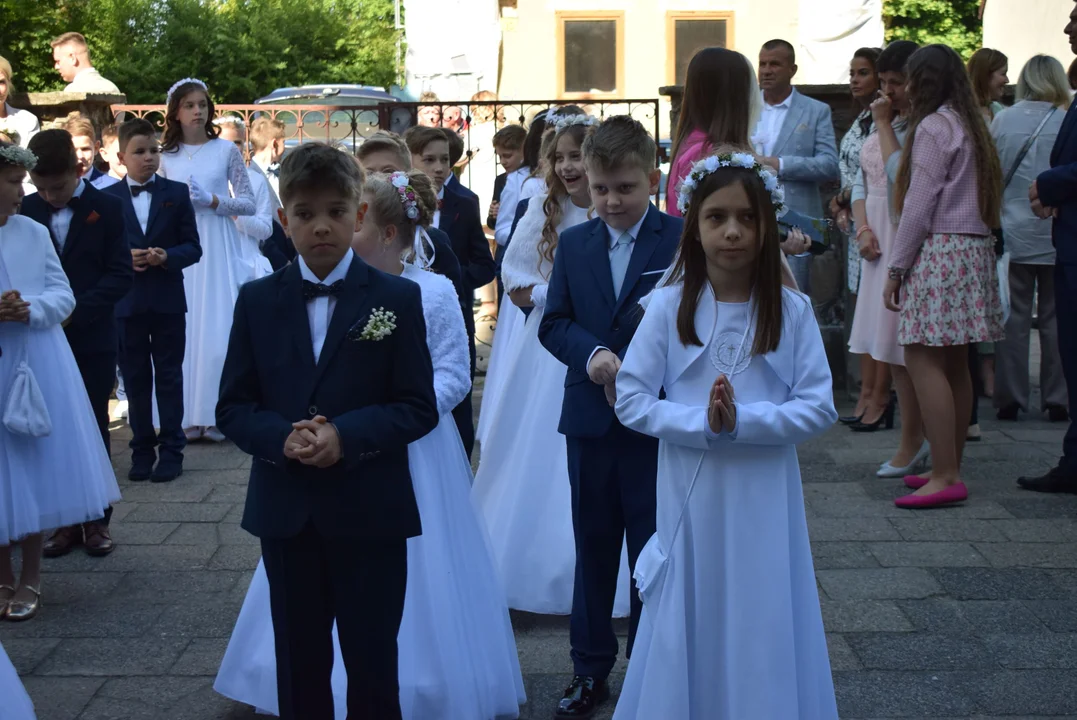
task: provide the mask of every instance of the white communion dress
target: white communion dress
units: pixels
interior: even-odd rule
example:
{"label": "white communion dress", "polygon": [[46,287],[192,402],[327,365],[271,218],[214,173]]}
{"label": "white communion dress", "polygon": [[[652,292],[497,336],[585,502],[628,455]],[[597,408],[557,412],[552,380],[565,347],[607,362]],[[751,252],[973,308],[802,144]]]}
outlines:
{"label": "white communion dress", "polygon": [[[498,402],[493,406],[473,491],[483,510],[489,528],[510,608],[541,614],[564,615],[571,613],[576,558],[565,438],[557,430],[562,406],[566,367],[542,346],[537,336],[544,309],[536,306],[508,341],[519,346],[507,348]],[[544,194],[532,198],[503,259],[502,276],[506,291],[546,284],[553,264],[539,250],[544,219]],[[614,616],[629,616],[629,577],[626,548],[623,552]],[[589,212],[566,199],[562,204],[563,215],[557,232],[587,221]]]}
{"label": "white communion dress", "polygon": [[[654,292],[617,379],[617,415],[627,427],[660,439],[657,485],[657,531],[639,556],[635,576],[644,603],[642,617],[614,720],[837,720],[836,703],[809,542],[796,445],[824,432],[837,420],[832,399],[832,380],[821,336],[809,301],[797,292],[783,288],[783,331],[778,349],[762,356],[751,354],[753,338],[750,304],[717,303],[709,284],[701,295],[694,322],[703,347],[681,345],[675,323],[683,285],[677,284]],[[712,435],[707,426],[707,406],[711,387],[721,372],[729,377],[734,390],[737,422],[732,434]]]}
{"label": "white communion dress", "polygon": [[234,306],[240,285],[262,275],[262,256],[256,241],[240,232],[232,218],[238,216],[253,216],[256,212],[255,198],[242,157],[237,147],[230,142],[217,138],[195,147],[181,143],[176,151],[161,153],[160,175],[178,182],[189,183],[192,178],[205,190],[219,198],[217,209],[195,206],[196,222],[203,253],[201,261],[183,270],[187,307],[187,329],[183,371],[184,428],[216,426],[215,410],[232,321]]}
{"label": "white communion dress", "polygon": [[[441,420],[435,431],[408,446],[409,464],[423,528],[422,535],[408,540],[408,571],[405,607],[398,637],[400,696],[405,720],[498,720],[518,717],[519,707],[526,699],[513,631],[481,514],[470,498],[471,470],[451,411],[466,395],[470,387],[468,342],[458,299],[450,281],[438,275],[406,264],[402,276],[419,283],[434,374],[435,389]],[[268,582],[261,562],[250,586],[214,686],[220,694],[277,715],[276,667]],[[337,720],[345,720],[347,676],[337,644],[332,681]]]}

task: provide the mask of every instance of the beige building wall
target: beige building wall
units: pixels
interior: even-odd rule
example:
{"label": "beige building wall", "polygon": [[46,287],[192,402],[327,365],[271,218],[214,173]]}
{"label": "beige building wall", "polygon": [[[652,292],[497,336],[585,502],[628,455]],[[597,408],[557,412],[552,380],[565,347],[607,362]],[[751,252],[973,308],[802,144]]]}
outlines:
{"label": "beige building wall", "polygon": [[1074,57],[1063,30],[1074,7],[1074,0],[987,0],[984,10],[983,23],[983,45],[1001,51],[1009,57],[1009,75],[1011,82],[1016,82],[1021,69],[1030,57],[1037,54],[1052,55],[1068,68]]}
{"label": "beige building wall", "polygon": [[[623,92],[620,97],[636,99],[658,97],[658,87],[670,84],[669,55],[666,45],[668,13],[673,12],[729,12],[733,14],[728,32],[731,48],[744,53],[754,64],[760,47],[767,40],[782,37],[796,43],[798,0],[518,0],[516,20],[503,23],[503,62],[499,94],[502,99],[536,100],[558,97],[558,12],[623,13]],[[664,101],[661,110],[663,135],[668,135],[668,106]]]}

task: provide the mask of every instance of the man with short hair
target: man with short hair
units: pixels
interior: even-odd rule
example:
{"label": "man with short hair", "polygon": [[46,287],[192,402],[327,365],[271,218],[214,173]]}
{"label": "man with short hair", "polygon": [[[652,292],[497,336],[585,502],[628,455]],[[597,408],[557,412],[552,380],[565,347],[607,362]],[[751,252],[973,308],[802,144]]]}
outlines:
{"label": "man with short hair", "polygon": [[116,85],[102,76],[93,66],[90,57],[88,45],[84,36],[77,32],[67,32],[54,39],[51,43],[53,50],[54,67],[68,85],[64,88],[66,92],[97,93],[118,95],[122,94]]}
{"label": "man with short hair", "polygon": [[[830,108],[826,104],[799,94],[791,84],[797,70],[795,48],[785,40],[775,39],[764,44],[759,55],[759,82],[763,97],[762,115],[751,139],[761,162],[777,172],[785,187],[787,207],[809,217],[823,218],[823,208],[819,184],[839,178],[838,156]],[[790,266],[802,291],[810,292],[810,254],[789,257]]]}

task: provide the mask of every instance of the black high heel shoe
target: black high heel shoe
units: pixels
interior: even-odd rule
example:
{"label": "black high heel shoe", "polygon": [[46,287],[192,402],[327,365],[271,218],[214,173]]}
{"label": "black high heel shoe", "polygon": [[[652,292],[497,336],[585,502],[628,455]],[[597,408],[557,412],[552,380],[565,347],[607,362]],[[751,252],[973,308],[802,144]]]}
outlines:
{"label": "black high heel shoe", "polygon": [[853,432],[876,432],[884,423],[886,431],[894,428],[894,424],[896,404],[890,401],[883,413],[874,423],[868,424],[861,421],[849,426]]}
{"label": "black high heel shoe", "polygon": [[848,425],[853,425],[860,422],[864,418],[864,413],[862,413],[858,416],[842,416],[837,419],[841,424]]}

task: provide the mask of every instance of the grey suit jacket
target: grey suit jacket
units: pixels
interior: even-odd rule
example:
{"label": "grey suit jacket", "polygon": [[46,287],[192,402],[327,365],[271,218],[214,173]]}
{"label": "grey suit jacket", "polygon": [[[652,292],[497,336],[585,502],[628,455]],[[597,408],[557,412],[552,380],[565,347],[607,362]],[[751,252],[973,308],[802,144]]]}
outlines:
{"label": "grey suit jacket", "polygon": [[782,163],[781,179],[785,188],[787,206],[807,216],[818,218],[823,217],[823,206],[819,190],[819,184],[833,180],[838,180],[840,175],[837,150],[830,106],[803,95],[794,88],[790,100],[790,107],[786,115],[772,154],[780,158]]}

